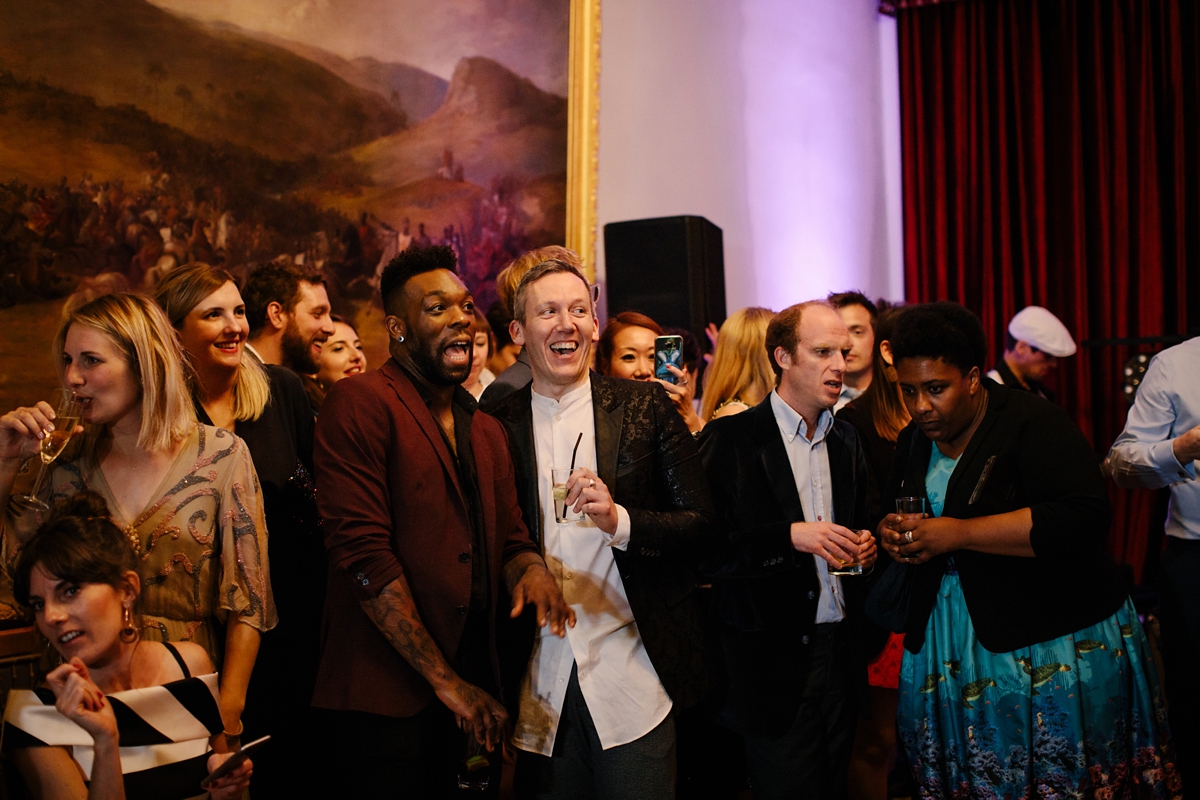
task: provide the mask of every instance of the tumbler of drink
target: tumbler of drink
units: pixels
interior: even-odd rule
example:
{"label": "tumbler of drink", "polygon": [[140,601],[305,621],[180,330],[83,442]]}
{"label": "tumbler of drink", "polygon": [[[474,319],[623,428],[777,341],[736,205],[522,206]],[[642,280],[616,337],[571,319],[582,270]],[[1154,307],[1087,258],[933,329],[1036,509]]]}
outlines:
{"label": "tumbler of drink", "polygon": [[487,751],[485,745],[478,742],[473,731],[467,730],[464,735],[464,752],[457,769],[457,787],[461,790],[476,792],[483,792],[488,788],[491,774],[491,754]]}
{"label": "tumbler of drink", "polygon": [[582,512],[575,512],[572,507],[567,504],[567,483],[572,470],[568,468],[552,469],[553,496],[556,521],[560,523],[581,521],[584,516]]}
{"label": "tumbler of drink", "polygon": [[[857,576],[863,574],[863,566],[857,557],[850,561],[844,561],[839,558],[839,567],[828,569],[828,574],[835,576]],[[860,531],[859,534],[866,533],[865,531]]]}
{"label": "tumbler of drink", "polygon": [[924,517],[925,509],[924,507],[925,497],[901,497],[896,499],[895,503],[896,507],[896,513],[906,519],[920,519]]}
{"label": "tumbler of drink", "polygon": [[38,475],[31,491],[26,495],[18,495],[15,499],[31,508],[44,512],[49,509],[48,505],[38,497],[49,464],[55,461],[66,447],[80,422],[82,405],[75,392],[63,389],[57,391],[57,405],[53,422],[53,430],[46,434],[41,441],[39,455],[41,463]]}

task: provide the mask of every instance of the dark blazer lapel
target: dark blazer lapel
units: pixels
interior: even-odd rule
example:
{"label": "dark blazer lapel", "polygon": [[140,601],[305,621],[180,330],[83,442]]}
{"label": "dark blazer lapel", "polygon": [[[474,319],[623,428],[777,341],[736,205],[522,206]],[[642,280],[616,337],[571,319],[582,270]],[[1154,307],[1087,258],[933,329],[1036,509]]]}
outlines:
{"label": "dark blazer lapel", "polygon": [[389,359],[380,369],[387,377],[391,386],[399,399],[408,409],[438,455],[444,469],[457,491],[459,499],[465,508],[464,493],[451,455],[431,413],[409,378],[393,360]]}
{"label": "dark blazer lapel", "polygon": [[989,381],[985,380],[983,385],[988,394],[988,407],[985,412],[985,416],[976,430],[953,472],[947,486],[946,495],[948,505],[961,476],[970,471],[972,461],[981,448],[999,417],[999,410],[1003,403],[1003,398],[998,396],[1001,392],[991,390],[988,386]]}
{"label": "dark blazer lapel", "polygon": [[616,476],[623,421],[624,403],[618,403],[607,408],[603,399],[615,397],[612,392],[600,392],[600,382],[605,379],[592,375],[591,380],[596,442],[597,473],[616,501]]}
{"label": "dark blazer lapel", "polygon": [[802,504],[795,483],[795,479],[784,441],[772,408],[770,395],[758,405],[746,413],[755,414],[754,435],[759,447],[764,471],[781,508],[791,521],[804,521]]}
{"label": "dark blazer lapel", "polygon": [[853,454],[839,425],[833,424],[826,438],[827,452],[832,484],[831,488],[833,503],[833,521],[839,524],[848,526],[855,518],[853,509],[855,482],[856,478]]}
{"label": "dark blazer lapel", "polygon": [[516,391],[516,414],[508,417],[510,425],[509,431],[510,435],[509,445],[517,474],[518,489],[523,492],[524,505],[527,510],[525,523],[534,542],[543,549],[541,501],[539,494],[534,435],[532,427],[532,387],[528,385]]}

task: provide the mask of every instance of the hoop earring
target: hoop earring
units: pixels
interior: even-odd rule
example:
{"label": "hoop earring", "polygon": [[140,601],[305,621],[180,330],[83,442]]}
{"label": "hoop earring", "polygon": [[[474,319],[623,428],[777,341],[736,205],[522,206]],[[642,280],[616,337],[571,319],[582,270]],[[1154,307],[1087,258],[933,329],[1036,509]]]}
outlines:
{"label": "hoop earring", "polygon": [[137,631],[132,622],[132,615],[129,607],[125,607],[123,617],[123,626],[119,633],[119,637],[122,642],[127,644],[132,643],[137,640],[138,636]]}

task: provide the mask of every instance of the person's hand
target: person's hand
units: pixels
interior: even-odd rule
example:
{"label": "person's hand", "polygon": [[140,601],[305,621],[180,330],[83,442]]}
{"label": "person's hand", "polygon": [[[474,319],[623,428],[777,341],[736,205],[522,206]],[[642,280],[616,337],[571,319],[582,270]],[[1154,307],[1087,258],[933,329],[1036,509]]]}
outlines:
{"label": "person's hand", "polygon": [[[20,407],[0,417],[0,460],[9,461],[23,461],[38,454],[41,441],[54,427],[55,412],[48,403],[41,401],[32,407]],[[82,432],[82,426],[77,426],[71,434]]]}
{"label": "person's hand", "polygon": [[483,690],[455,676],[452,680],[436,691],[439,700],[451,710],[460,729],[464,731],[472,731],[478,740],[490,752],[507,737],[509,717],[503,706]]}
{"label": "person's hand", "polygon": [[[238,767],[208,787],[209,797],[213,800],[234,800],[241,797],[244,792],[248,787],[253,770],[253,761],[248,759]],[[213,771],[221,764],[234,754],[226,752],[224,753],[214,753],[208,758],[207,765],[209,773]]]}
{"label": "person's hand", "polygon": [[711,351],[703,355],[704,360],[711,365],[717,347],[719,335],[719,329],[715,323],[709,322],[705,329],[705,333],[711,345]]}
{"label": "person's hand", "polygon": [[1189,430],[1175,439],[1172,448],[1175,456],[1181,465],[1186,466],[1192,461],[1200,460],[1200,425]]}
{"label": "person's hand", "polygon": [[574,610],[569,607],[564,599],[560,588],[542,563],[534,563],[527,568],[512,591],[512,608],[510,616],[515,619],[522,613],[527,602],[536,605],[538,628],[549,626],[551,632],[561,638],[565,636],[567,626],[575,627],[576,617]]}
{"label": "person's hand", "polygon": [[603,531],[611,535],[615,534],[618,521],[617,507],[607,487],[595,472],[585,468],[577,468],[570,476],[566,485],[568,491],[566,502],[577,513],[585,513]]}
{"label": "person's hand", "polygon": [[877,559],[878,551],[874,535],[868,530],[859,531],[859,554],[858,559],[864,570],[868,570],[872,568]]}
{"label": "person's hand", "polygon": [[89,734],[98,742],[106,740],[113,743],[119,741],[117,723],[110,703],[106,701],[103,693],[91,679],[87,668],[77,656],[69,662],[61,665],[47,675],[47,684],[55,695],[57,710]]}
{"label": "person's hand", "polygon": [[792,545],[795,550],[812,554],[824,559],[832,568],[839,568],[855,560],[861,552],[860,543],[860,535],[843,526],[825,521],[801,522],[792,523],[790,532]]}
{"label": "person's hand", "polygon": [[898,514],[887,515],[880,526],[885,550],[898,562],[912,564],[921,564],[939,555],[961,549],[961,525],[959,520],[943,517],[905,518]]}
{"label": "person's hand", "polygon": [[693,403],[695,388],[694,384],[686,373],[673,365],[667,363],[666,367],[677,379],[677,383],[673,383],[657,378],[652,379],[662,385],[690,431],[694,433],[702,429],[704,424],[696,413]]}

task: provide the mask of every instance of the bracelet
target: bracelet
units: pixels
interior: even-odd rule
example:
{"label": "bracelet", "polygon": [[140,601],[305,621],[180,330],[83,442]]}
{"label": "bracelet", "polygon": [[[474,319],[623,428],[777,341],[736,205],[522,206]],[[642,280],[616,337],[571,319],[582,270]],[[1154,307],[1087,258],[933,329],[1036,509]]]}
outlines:
{"label": "bracelet", "polygon": [[244,731],[244,723],[239,719],[239,726],[237,731],[233,732],[226,730],[222,731],[226,738],[237,738],[241,736]]}

